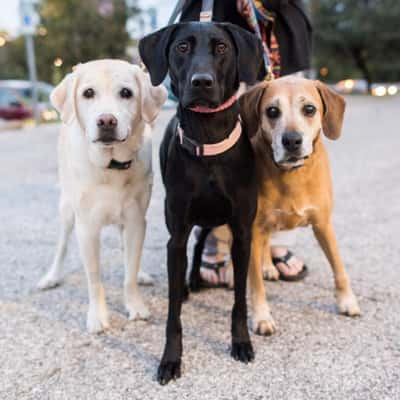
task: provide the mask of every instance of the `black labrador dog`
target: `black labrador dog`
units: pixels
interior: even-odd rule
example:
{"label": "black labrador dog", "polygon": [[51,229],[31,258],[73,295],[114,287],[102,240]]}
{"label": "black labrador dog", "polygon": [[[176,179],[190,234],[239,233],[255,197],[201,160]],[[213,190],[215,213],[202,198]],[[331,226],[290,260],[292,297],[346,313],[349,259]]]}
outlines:
{"label": "black labrador dog", "polygon": [[[169,122],[160,149],[160,157],[162,176],[166,191],[165,210],[166,222],[170,235],[167,247],[169,291],[169,306],[166,333],[166,345],[158,371],[158,380],[162,385],[181,376],[182,337],[181,308],[185,295],[185,280],[187,265],[187,241],[193,226],[198,225],[207,228],[202,232],[203,239],[212,227],[228,224],[233,234],[232,257],[234,268],[235,293],[232,314],[232,357],[246,363],[255,358],[247,327],[246,285],[251,239],[251,226],[256,213],[257,191],[254,157],[248,131],[240,126],[239,107],[235,94],[241,81],[251,84],[255,83],[262,63],[262,45],[256,36],[235,25],[224,23],[189,22],[172,25],[145,37],[139,43],[140,55],[150,74],[153,85],[160,85],[169,71],[172,90],[179,100],[176,116]],[[238,133],[237,129],[241,130],[241,134],[229,148],[217,154],[207,154],[208,145],[223,142],[233,132]],[[200,279],[199,268],[193,268],[190,279],[192,288],[196,287]]]}

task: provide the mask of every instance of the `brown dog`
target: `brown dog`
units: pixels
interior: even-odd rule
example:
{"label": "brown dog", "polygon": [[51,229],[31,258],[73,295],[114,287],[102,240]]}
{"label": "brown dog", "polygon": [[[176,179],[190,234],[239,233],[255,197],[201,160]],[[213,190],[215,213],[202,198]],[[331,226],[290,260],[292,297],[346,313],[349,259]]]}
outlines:
{"label": "brown dog", "polygon": [[286,230],[311,224],[316,237],[331,265],[335,280],[337,305],[340,313],[354,317],[361,313],[339,253],[331,218],[333,204],[331,178],[328,158],[321,136],[321,130],[330,139],[336,139],[340,136],[345,107],[345,100],[320,82],[298,78],[286,77],[270,82],[262,82],[251,89],[240,98],[241,115],[250,132],[256,132],[253,138],[260,184],[257,215],[253,227],[252,252],[249,274],[253,309],[253,328],[257,333],[267,335],[272,333],[276,330],[267,301],[263,280],[263,261],[268,276],[273,279],[277,272],[272,263],[269,242],[271,233],[278,230]]}

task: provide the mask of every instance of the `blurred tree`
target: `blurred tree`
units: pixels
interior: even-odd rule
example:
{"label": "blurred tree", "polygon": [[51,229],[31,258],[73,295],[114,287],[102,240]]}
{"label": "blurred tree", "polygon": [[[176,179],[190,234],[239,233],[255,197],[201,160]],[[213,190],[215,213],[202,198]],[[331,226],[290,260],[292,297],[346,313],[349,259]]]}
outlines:
{"label": "blurred tree", "polygon": [[24,38],[20,37],[12,41],[7,42],[4,46],[0,48],[0,79],[26,79],[28,73],[28,69],[26,61],[26,57],[25,42]]}
{"label": "blurred tree", "polygon": [[[45,81],[56,83],[78,63],[101,58],[126,58],[126,52],[130,39],[126,26],[128,19],[135,16],[139,11],[134,0],[127,1],[123,0],[42,0],[39,9],[41,25],[35,38],[38,78]],[[24,43],[22,37],[7,44],[6,55],[7,62],[3,67],[0,60],[0,78],[16,77],[27,77]]]}
{"label": "blurred tree", "polygon": [[400,32],[399,28],[400,14],[400,0],[310,0],[315,30],[315,40],[316,68],[327,67],[329,72],[327,79],[343,79],[343,73],[348,73],[354,69],[358,72],[352,77],[365,79],[370,87],[373,81],[400,81]]}

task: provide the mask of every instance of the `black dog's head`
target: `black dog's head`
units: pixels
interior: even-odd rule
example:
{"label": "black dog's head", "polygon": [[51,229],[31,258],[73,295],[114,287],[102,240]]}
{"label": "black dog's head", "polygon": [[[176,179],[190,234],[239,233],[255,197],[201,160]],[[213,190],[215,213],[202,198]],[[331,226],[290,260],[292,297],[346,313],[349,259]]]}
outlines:
{"label": "black dog's head", "polygon": [[216,23],[190,22],[172,25],[147,36],[142,39],[139,44],[140,55],[150,74],[153,85],[159,85],[165,78],[169,70],[172,89],[183,107],[204,106],[215,108],[231,97],[238,88],[240,80],[250,85],[255,83],[262,64],[262,45],[260,40],[254,35],[238,26],[227,23]]}

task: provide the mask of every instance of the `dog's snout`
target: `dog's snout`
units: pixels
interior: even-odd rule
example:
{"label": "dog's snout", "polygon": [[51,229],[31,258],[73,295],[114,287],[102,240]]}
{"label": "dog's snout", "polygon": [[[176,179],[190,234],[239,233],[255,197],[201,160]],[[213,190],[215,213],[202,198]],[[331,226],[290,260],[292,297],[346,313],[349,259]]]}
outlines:
{"label": "dog's snout", "polygon": [[101,114],[97,119],[97,125],[99,128],[106,129],[111,129],[115,128],[118,124],[118,122],[115,116],[111,114]]}
{"label": "dog's snout", "polygon": [[206,89],[211,89],[214,85],[214,79],[212,75],[207,73],[194,73],[191,79],[191,84],[193,88]]}
{"label": "dog's snout", "polygon": [[284,147],[287,151],[294,152],[299,150],[301,146],[303,141],[302,137],[299,133],[295,132],[287,132],[289,133],[285,133],[282,137],[282,143]]}

